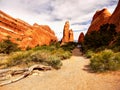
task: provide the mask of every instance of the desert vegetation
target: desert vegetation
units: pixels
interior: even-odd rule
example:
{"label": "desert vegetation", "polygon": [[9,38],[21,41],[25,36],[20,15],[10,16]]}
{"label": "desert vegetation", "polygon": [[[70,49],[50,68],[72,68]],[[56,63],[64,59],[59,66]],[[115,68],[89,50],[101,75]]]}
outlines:
{"label": "desert vegetation", "polygon": [[94,54],[90,60],[91,61],[90,65],[93,71],[98,72],[111,71],[115,70],[119,70],[120,68],[120,52],[116,53],[115,53],[111,50],[105,50],[103,51],[102,51],[96,54]]}
{"label": "desert vegetation", "polygon": [[18,51],[21,49],[17,47],[19,46],[18,45],[12,42],[8,39],[6,40],[4,40],[0,42],[0,53],[9,54],[13,52]]}
{"label": "desert vegetation", "polygon": [[[22,66],[22,67],[26,66],[24,67],[28,66],[28,67],[35,64],[41,64],[49,66],[51,66],[56,69],[59,69],[62,65],[61,59],[62,60],[67,59],[71,57],[72,53],[71,50],[75,48],[76,44],[74,43],[66,43],[65,45],[61,46],[60,47],[60,42],[56,43],[51,43],[51,45],[49,46],[43,45],[45,46],[36,46],[35,48],[29,49],[25,51],[20,51],[22,50],[18,51],[16,48],[16,51],[14,50],[15,48],[11,49],[7,49],[7,50],[9,53],[9,54],[7,58],[6,57],[3,63],[3,59],[0,63],[0,64],[2,68],[6,68],[14,66]],[[5,42],[5,46],[7,46],[8,48],[9,44],[9,43],[6,44]],[[5,54],[7,54],[6,51]],[[4,53],[3,51],[2,53]],[[11,43],[10,44],[11,46]],[[1,48],[2,50],[2,47]]]}
{"label": "desert vegetation", "polygon": [[90,58],[90,66],[93,71],[98,72],[103,72],[108,71],[119,70],[120,68],[120,48],[119,46],[120,34],[116,32],[116,26],[113,24],[106,24],[102,25],[98,31],[95,31],[95,30],[89,34],[88,33],[85,37],[84,43],[82,43],[82,45],[84,49],[85,56],[88,58]]}

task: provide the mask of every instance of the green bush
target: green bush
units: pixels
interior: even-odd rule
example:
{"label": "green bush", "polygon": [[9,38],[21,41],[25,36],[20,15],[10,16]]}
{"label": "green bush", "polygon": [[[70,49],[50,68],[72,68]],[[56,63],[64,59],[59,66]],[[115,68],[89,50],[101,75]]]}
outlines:
{"label": "green bush", "polygon": [[28,57],[26,61],[39,62],[40,63],[45,62],[50,55],[49,52],[45,51],[41,50],[43,51],[38,51],[34,52]]}
{"label": "green bush", "polygon": [[53,50],[51,53],[51,54],[56,56],[60,58],[61,60],[70,58],[72,55],[73,54],[69,51],[65,51],[64,49],[60,48],[56,50]]}
{"label": "green bush", "polygon": [[20,48],[18,48],[18,45],[12,42],[8,39],[9,40],[4,40],[1,42],[0,43],[0,53],[9,54],[12,52],[14,52],[20,50]]}
{"label": "green bush", "polygon": [[70,51],[74,49],[77,45],[77,43],[73,42],[68,42],[70,43],[66,43],[60,47],[66,51]]}
{"label": "green bush", "polygon": [[9,67],[17,65],[20,65],[29,66],[36,63],[38,64],[41,63],[39,64],[49,65],[57,69],[59,69],[62,65],[62,64],[61,60],[70,58],[72,54],[71,49],[73,49],[75,46],[75,44],[73,43],[66,44],[66,45],[62,47],[61,48],[60,43],[56,43],[54,44],[56,45],[52,44],[49,46],[38,46],[32,49],[25,51],[14,52],[10,54],[8,58],[5,60],[7,61],[6,66]]}
{"label": "green bush", "polygon": [[90,65],[93,71],[98,72],[102,72],[112,70],[116,70],[120,69],[120,53],[114,53],[113,51],[109,50],[105,50],[97,54],[93,54],[95,55],[91,58],[90,62],[91,60]]}
{"label": "green bush", "polygon": [[94,52],[91,50],[89,50],[85,53],[85,57],[90,58],[93,56]]}
{"label": "green bush", "polygon": [[7,67],[12,66],[18,65],[25,62],[26,61],[26,57],[27,59],[33,51],[31,50],[29,51],[22,51],[11,53],[7,59],[6,67],[7,65]]}
{"label": "green bush", "polygon": [[61,62],[60,58],[54,55],[50,55],[50,53],[48,52],[38,51],[34,53],[30,55],[31,56],[27,58],[26,62],[31,62],[40,63],[45,65],[49,65],[56,69],[58,69],[62,66],[62,62]]}
{"label": "green bush", "polygon": [[47,63],[51,66],[56,69],[60,69],[62,65],[62,63],[59,57],[53,55],[49,57],[47,61]]}
{"label": "green bush", "polygon": [[35,52],[31,50],[27,51],[23,51],[12,53],[7,59],[6,65],[4,66],[8,67],[15,66],[15,65],[19,65],[23,64],[28,66],[29,65],[32,63],[34,64],[35,63],[47,65],[49,65],[56,69],[59,69],[62,65],[62,61],[61,63],[60,57],[59,57],[55,55],[51,55],[50,52],[46,51],[48,50],[44,51],[43,50],[41,51],[37,51]]}

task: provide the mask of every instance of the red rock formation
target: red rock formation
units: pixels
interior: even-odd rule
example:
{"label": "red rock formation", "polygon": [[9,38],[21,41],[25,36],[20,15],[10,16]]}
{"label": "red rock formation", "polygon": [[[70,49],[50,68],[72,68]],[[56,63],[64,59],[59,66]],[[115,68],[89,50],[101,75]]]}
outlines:
{"label": "red rock formation", "polygon": [[62,43],[69,42],[69,22],[67,22],[69,21],[65,22],[63,33]]}
{"label": "red rock formation", "polygon": [[70,26],[68,21],[66,21],[64,26],[63,33],[63,37],[61,41],[63,41],[60,43],[64,44],[62,43],[73,42],[74,40],[74,38],[72,28],[70,31],[69,28]]}
{"label": "red rock formation", "polygon": [[120,32],[120,0],[119,0],[118,4],[115,10],[109,20],[108,23],[111,23],[116,25],[116,31],[119,32]]}
{"label": "red rock formation", "polygon": [[15,43],[19,44],[19,47],[23,48],[21,49],[26,49],[27,47],[31,47],[31,48],[36,46],[39,45],[48,45],[53,41],[57,41],[57,37],[56,37],[54,32],[51,30],[49,26],[45,25],[41,25],[35,24],[32,26],[25,22],[19,19],[15,19],[5,13],[1,11],[0,12],[0,40],[6,39],[8,35],[9,36],[11,37],[10,40]]}
{"label": "red rock formation", "polygon": [[93,18],[93,19],[89,28],[87,34],[95,30],[99,30],[100,26],[107,23],[111,24],[115,24],[116,28],[116,31],[119,32],[120,32],[120,0],[118,2],[118,4],[115,10],[112,15],[111,15],[107,9],[104,9],[100,11],[97,11]]}
{"label": "red rock formation", "polygon": [[73,42],[74,40],[73,30],[71,28],[69,31],[69,42]]}
{"label": "red rock formation", "polygon": [[96,30],[97,32],[99,30],[100,26],[108,22],[109,19],[111,15],[111,14],[105,7],[105,9],[98,11],[97,11],[93,17],[93,19],[89,28],[87,32],[87,33],[91,33],[91,32]]}
{"label": "red rock formation", "polygon": [[83,43],[84,41],[84,34],[85,33],[81,32],[78,39],[78,43]]}

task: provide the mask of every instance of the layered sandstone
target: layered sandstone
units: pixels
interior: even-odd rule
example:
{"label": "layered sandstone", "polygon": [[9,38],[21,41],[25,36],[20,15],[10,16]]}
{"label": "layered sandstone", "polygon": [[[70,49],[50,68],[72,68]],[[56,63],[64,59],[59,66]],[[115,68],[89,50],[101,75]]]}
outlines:
{"label": "layered sandstone", "polygon": [[81,32],[78,39],[78,43],[83,43],[84,41],[84,34],[85,33]]}
{"label": "layered sandstone", "polygon": [[73,30],[72,29],[68,29],[70,28],[69,21],[66,21],[64,26],[63,33],[63,37],[61,41],[62,45],[64,43],[73,42],[74,40]]}
{"label": "layered sandstone", "polygon": [[41,25],[35,24],[32,26],[25,22],[19,19],[16,19],[12,17],[1,11],[0,12],[0,40],[8,39],[6,38],[9,36],[11,41],[18,44],[20,48],[21,47],[23,49],[25,49],[29,47],[31,48],[36,46],[39,45],[49,45],[51,42],[56,41],[57,41],[57,37],[56,37],[54,32],[51,30],[49,26],[45,25]]}

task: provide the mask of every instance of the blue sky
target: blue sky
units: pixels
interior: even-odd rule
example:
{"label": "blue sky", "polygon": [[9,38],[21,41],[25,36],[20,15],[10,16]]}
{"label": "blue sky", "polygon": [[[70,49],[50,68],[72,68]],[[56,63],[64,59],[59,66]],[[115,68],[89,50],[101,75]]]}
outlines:
{"label": "blue sky", "polygon": [[32,25],[33,24],[36,22],[36,23],[44,25],[48,25],[53,29],[56,34],[56,36],[60,39],[61,39],[63,30],[63,28],[65,21],[69,21],[71,26],[69,27],[72,28],[74,32],[74,36],[75,40],[77,40],[80,33],[81,32],[87,33],[86,32],[90,24],[91,20],[93,16],[97,10],[100,10],[104,8],[108,8],[108,10],[112,13],[116,6],[118,2],[118,0],[0,0],[0,10],[2,10],[10,15],[15,18],[19,18],[27,22]]}

